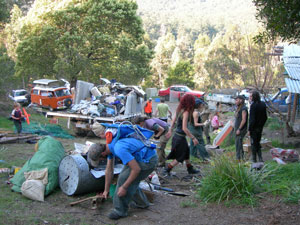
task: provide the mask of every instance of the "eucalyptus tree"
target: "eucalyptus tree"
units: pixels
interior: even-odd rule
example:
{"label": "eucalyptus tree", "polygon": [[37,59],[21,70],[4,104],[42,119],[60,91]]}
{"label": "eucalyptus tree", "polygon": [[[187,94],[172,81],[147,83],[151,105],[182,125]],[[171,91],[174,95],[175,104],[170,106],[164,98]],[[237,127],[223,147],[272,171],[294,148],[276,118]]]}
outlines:
{"label": "eucalyptus tree", "polygon": [[168,34],[164,35],[158,39],[156,46],[154,50],[155,52],[154,57],[151,63],[152,69],[153,74],[151,78],[151,83],[159,87],[163,87],[164,85],[164,81],[167,77],[168,73],[168,71],[172,63],[172,58],[174,51],[176,47],[175,37],[170,33],[166,33]]}
{"label": "eucalyptus tree", "polygon": [[284,41],[295,42],[299,41],[300,35],[300,23],[299,25],[300,17],[300,5],[298,0],[281,1],[267,0],[252,0],[257,8],[257,18],[262,22],[266,29],[265,31],[256,36],[256,40],[265,42],[268,41],[273,40],[277,37],[279,37]]}
{"label": "eucalyptus tree", "polygon": [[168,76],[165,81],[165,86],[169,86],[177,84],[186,85],[190,87],[190,88],[194,88],[195,86],[195,82],[193,81],[194,77],[194,69],[190,62],[188,61],[180,60],[175,66],[170,68],[168,71]]}
{"label": "eucalyptus tree", "polygon": [[[123,83],[132,84],[140,81],[150,74],[150,70],[149,63],[153,54],[144,43],[143,38],[144,32],[141,19],[137,14],[137,6],[135,2],[128,0],[65,0],[61,1],[45,0],[36,0],[29,11],[25,16],[17,16],[12,14],[16,19],[7,25],[6,31],[7,35],[7,45],[10,46],[10,54],[16,58],[16,74],[35,78],[46,77],[63,77],[70,80],[73,85],[77,79],[83,79],[89,81],[95,81],[101,76],[109,79],[114,78]],[[16,37],[16,40],[10,37]]]}

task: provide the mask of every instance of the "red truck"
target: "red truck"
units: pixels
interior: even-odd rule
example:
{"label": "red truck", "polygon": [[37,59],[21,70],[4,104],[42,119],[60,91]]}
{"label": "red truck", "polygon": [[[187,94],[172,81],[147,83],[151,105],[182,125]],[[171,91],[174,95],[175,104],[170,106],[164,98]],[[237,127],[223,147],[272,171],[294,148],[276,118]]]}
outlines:
{"label": "red truck", "polygon": [[194,91],[189,88],[189,87],[182,85],[174,85],[167,88],[168,89],[163,89],[159,91],[158,95],[161,97],[164,97],[167,102],[170,98],[170,92],[172,92],[173,96],[178,97],[178,101],[184,94],[190,94],[196,97],[201,98],[206,93],[204,92],[198,91]]}

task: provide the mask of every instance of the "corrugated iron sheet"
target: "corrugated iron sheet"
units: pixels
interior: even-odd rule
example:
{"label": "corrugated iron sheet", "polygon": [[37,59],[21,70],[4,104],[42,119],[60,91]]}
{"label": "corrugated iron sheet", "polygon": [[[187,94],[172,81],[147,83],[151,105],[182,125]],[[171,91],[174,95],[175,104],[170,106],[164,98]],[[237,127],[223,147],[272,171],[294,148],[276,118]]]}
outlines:
{"label": "corrugated iron sheet", "polygon": [[290,44],[292,45],[288,45],[284,46],[283,57],[284,64],[300,64],[300,46],[295,44]]}
{"label": "corrugated iron sheet", "polygon": [[300,80],[294,80],[289,78],[285,78],[285,82],[289,92],[293,93],[297,93],[300,94]]}
{"label": "corrugated iron sheet", "polygon": [[293,79],[300,80],[300,64],[286,64],[284,65],[286,72],[287,70],[288,75]]}

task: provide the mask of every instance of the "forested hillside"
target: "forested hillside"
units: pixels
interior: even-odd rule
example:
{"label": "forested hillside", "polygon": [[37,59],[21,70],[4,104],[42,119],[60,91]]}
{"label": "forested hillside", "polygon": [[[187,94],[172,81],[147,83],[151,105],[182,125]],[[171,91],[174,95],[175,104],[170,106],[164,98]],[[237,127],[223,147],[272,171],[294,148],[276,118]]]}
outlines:
{"label": "forested hillside", "polygon": [[163,26],[167,29],[177,30],[182,29],[190,30],[195,33],[203,32],[211,32],[219,30],[231,24],[237,24],[241,27],[243,31],[254,31],[257,27],[258,24],[255,18],[255,7],[251,0],[137,0],[138,6],[138,14],[142,17],[146,31],[153,37],[158,37],[161,27]]}
{"label": "forested hillside", "polygon": [[[0,20],[1,24],[0,63],[7,65],[7,73],[0,72],[5,79],[0,80],[0,86],[6,86],[4,80],[22,79],[24,84],[31,80],[44,77],[51,78],[59,78],[63,77],[75,83],[77,79],[97,82],[99,75],[128,84],[140,84],[146,87],[155,87],[160,88],[175,84],[184,84],[196,89],[207,90],[217,88],[240,88],[251,85],[259,88],[283,85],[282,66],[279,58],[271,57],[272,47],[277,43],[254,43],[253,38],[259,31],[263,31],[255,17],[256,9],[251,0],[100,0],[8,0],[0,0]],[[18,5],[13,7],[14,2]]]}

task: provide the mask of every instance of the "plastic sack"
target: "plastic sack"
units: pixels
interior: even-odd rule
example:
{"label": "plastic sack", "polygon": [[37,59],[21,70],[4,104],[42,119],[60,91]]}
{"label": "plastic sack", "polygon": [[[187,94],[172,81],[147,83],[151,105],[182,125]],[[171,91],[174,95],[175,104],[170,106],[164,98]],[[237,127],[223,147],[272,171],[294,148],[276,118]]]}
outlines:
{"label": "plastic sack", "polygon": [[65,154],[64,148],[60,142],[49,136],[46,136],[39,140],[38,145],[38,151],[34,154],[32,158],[28,160],[25,164],[14,176],[10,181],[13,185],[12,190],[17,192],[21,192],[21,186],[25,181],[24,172],[26,172],[48,168],[48,182],[45,191],[45,195],[50,194],[58,185],[58,168],[61,160],[64,158]]}
{"label": "plastic sack", "polygon": [[107,107],[106,108],[106,113],[110,115],[114,115],[115,114],[115,110],[111,108]]}
{"label": "plastic sack", "polygon": [[24,176],[26,180],[41,180],[44,185],[46,185],[48,182],[48,168],[45,168],[45,169],[33,171],[28,172],[24,172]]}
{"label": "plastic sack", "polygon": [[42,201],[44,201],[44,198],[45,186],[41,180],[27,180],[22,184],[21,188],[21,192],[24,196],[33,200]]}

